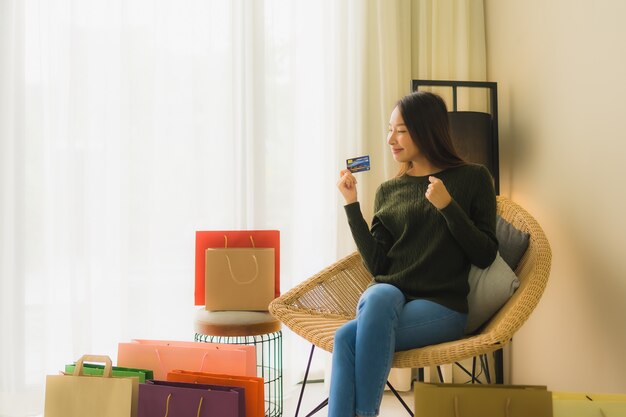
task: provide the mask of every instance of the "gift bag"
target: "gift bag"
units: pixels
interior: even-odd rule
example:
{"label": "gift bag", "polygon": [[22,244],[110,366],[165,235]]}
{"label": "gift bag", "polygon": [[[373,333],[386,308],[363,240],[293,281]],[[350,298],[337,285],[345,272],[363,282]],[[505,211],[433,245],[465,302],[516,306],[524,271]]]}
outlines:
{"label": "gift bag", "polygon": [[415,417],[430,417],[434,416],[445,417],[549,417],[553,417],[552,393],[543,386],[502,385],[455,384],[416,383],[414,388],[415,402]]}
{"label": "gift bag", "polygon": [[211,248],[224,248],[224,235],[228,241],[227,248],[247,248],[251,247],[250,237],[253,241],[256,248],[274,248],[274,298],[280,296],[280,232],[277,230],[252,230],[250,231],[196,231],[196,237],[195,270],[195,305],[205,305],[205,273],[206,249]]}
{"label": "gift bag", "polygon": [[[129,368],[114,366],[112,368],[112,377],[137,377],[140,384],[144,383],[148,380],[154,378],[152,370]],[[106,367],[103,365],[88,363],[83,363],[82,371],[84,375],[93,375],[102,376]],[[73,374],[75,368],[75,364],[69,364],[65,366],[65,374]]]}
{"label": "gift bag", "polygon": [[223,310],[232,311],[267,311],[269,303],[274,299],[274,248],[256,248],[251,236],[250,240],[253,247],[247,248],[229,248],[226,236],[224,236],[224,248],[207,248],[205,254],[205,309],[213,311]]}
{"label": "gift bag", "polygon": [[263,378],[257,377],[244,377],[231,375],[196,372],[181,370],[173,370],[167,374],[167,381],[218,385],[230,387],[239,387],[245,389],[245,407],[246,417],[264,417],[264,382]]}
{"label": "gift bag", "polygon": [[139,396],[138,417],[162,417],[166,415],[170,416],[191,417],[245,417],[245,405],[244,390],[241,388],[212,385],[183,383],[163,381],[149,381],[139,386]]}
{"label": "gift bag", "polygon": [[[136,417],[138,404],[138,378],[120,378],[112,376],[112,362],[108,356],[85,355],[77,361],[73,375],[50,375],[46,377],[45,400],[44,413],[45,417]],[[87,376],[83,374],[83,361],[105,362],[103,376]]]}
{"label": "gift bag", "polygon": [[118,343],[118,366],[153,370],[155,379],[164,380],[171,369],[184,369],[188,370],[251,376],[256,376],[256,351],[254,346],[250,345],[223,344],[194,342],[149,340],[136,339],[130,342]]}

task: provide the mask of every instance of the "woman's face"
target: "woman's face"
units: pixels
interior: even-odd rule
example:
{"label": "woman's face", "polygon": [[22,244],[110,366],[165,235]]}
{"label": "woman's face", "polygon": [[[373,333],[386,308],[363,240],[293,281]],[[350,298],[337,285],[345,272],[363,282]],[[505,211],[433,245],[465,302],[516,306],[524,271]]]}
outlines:
{"label": "woman's face", "polygon": [[414,161],[418,159],[420,153],[419,150],[413,141],[404,123],[404,120],[398,107],[395,107],[391,114],[388,130],[387,142],[390,146],[392,154],[395,160],[400,163],[405,162]]}

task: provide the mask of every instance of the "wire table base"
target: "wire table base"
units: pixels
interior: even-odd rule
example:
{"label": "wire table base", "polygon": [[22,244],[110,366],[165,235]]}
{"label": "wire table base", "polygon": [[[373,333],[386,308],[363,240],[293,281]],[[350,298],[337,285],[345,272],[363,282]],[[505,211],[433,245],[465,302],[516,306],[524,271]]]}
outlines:
{"label": "wire table base", "polygon": [[198,342],[251,345],[255,346],[257,359],[257,376],[264,378],[265,392],[265,417],[282,417],[283,411],[283,390],[282,367],[282,331],[279,331],[271,333],[251,336],[220,336],[206,335],[198,333],[195,334],[194,340]]}

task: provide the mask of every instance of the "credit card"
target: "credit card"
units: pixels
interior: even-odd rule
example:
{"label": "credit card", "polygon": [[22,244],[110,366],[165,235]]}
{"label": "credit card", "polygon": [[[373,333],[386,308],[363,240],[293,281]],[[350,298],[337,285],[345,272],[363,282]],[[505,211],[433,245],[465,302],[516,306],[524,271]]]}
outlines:
{"label": "credit card", "polygon": [[359,172],[366,171],[370,170],[370,159],[368,155],[364,156],[353,158],[346,160],[347,168],[350,172],[354,173]]}

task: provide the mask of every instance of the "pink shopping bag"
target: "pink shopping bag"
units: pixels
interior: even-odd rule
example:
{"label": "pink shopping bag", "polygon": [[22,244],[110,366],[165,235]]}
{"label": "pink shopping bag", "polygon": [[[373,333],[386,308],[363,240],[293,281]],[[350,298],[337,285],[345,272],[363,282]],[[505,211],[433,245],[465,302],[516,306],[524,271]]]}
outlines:
{"label": "pink shopping bag", "polygon": [[200,372],[223,373],[244,376],[256,376],[256,352],[254,346],[244,345],[176,341],[146,340],[136,339],[129,342],[118,344],[118,366],[139,368],[153,370],[155,380],[165,380],[169,371],[176,369],[182,369]]}

